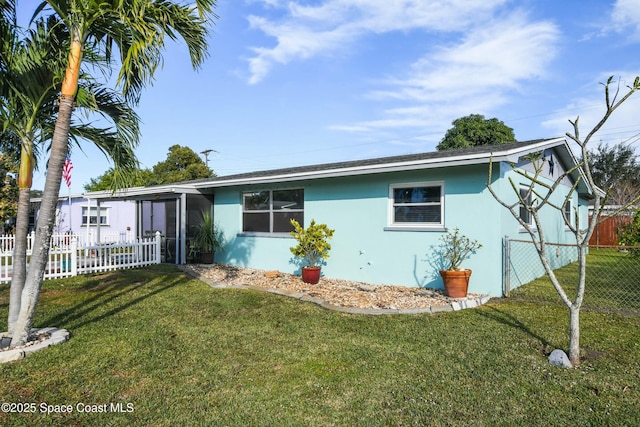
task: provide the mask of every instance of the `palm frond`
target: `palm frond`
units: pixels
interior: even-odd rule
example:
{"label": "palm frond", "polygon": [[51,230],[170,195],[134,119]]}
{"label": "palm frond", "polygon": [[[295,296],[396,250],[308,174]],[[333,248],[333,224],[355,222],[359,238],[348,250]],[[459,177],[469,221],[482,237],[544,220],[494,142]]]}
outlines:
{"label": "palm frond", "polygon": [[153,83],[155,71],[163,66],[163,53],[165,49],[165,37],[175,40],[182,39],[187,46],[194,69],[199,68],[207,56],[207,39],[210,27],[217,16],[212,12],[216,4],[216,0],[200,0],[193,6],[162,0],[145,1],[135,0],[122,0],[113,8],[101,11],[92,21],[91,35],[87,39],[87,43],[94,48],[101,46],[107,60],[112,62],[115,49],[119,54],[120,69],[117,80],[118,84],[129,101],[137,103],[143,88],[147,85]]}

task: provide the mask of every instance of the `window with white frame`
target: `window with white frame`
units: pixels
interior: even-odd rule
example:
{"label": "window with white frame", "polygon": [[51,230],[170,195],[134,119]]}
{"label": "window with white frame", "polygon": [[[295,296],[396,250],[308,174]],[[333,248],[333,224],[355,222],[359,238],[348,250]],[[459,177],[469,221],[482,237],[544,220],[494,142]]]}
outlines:
{"label": "window with white frame", "polygon": [[87,225],[92,226],[99,224],[101,225],[109,225],[108,216],[108,212],[109,212],[107,207],[100,207],[99,213],[97,206],[92,206],[90,207],[82,207],[82,225],[87,226]]}
{"label": "window with white frame", "polygon": [[242,194],[243,214],[243,232],[282,233],[287,233],[293,230],[290,220],[294,219],[304,226],[304,189],[284,189],[282,190],[269,190],[245,192]]}
{"label": "window with white frame", "polygon": [[[528,225],[533,225],[533,217],[530,211],[526,208],[524,204],[520,203],[519,212],[519,216],[522,221]],[[519,190],[520,198],[525,202],[527,206],[531,206],[532,200],[532,192],[529,186],[521,186]]]}
{"label": "window with white frame", "polygon": [[569,224],[573,224],[572,204],[570,198],[566,203],[564,207],[564,215],[568,223]]}
{"label": "window with white frame", "polygon": [[390,226],[395,227],[442,227],[444,224],[444,182],[422,182],[420,183],[394,184],[390,186]]}

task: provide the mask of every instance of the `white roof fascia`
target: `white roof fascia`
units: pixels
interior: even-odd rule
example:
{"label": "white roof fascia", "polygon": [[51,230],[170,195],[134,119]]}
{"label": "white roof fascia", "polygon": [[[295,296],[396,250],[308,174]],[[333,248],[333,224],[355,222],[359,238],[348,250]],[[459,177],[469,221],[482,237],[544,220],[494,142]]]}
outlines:
{"label": "white roof fascia", "polygon": [[127,189],[123,189],[112,192],[108,190],[103,191],[89,192],[84,193],[80,196],[87,198],[86,197],[93,199],[106,199],[127,197],[144,196],[159,194],[178,194],[187,193],[200,194],[192,184],[178,186],[172,185],[149,187],[135,187]]}
{"label": "white roof fascia", "polygon": [[374,165],[354,167],[331,170],[324,170],[268,176],[260,176],[219,181],[195,184],[195,188],[220,187],[225,187],[238,185],[271,183],[275,182],[309,180],[309,179],[328,178],[392,172],[422,169],[427,169],[448,166],[453,166],[486,163],[486,158],[478,158],[478,159],[456,160],[451,159],[443,162],[442,159],[433,159],[414,162],[405,162],[382,165]]}
{"label": "white roof fascia", "polygon": [[[509,150],[500,150],[500,146],[496,146],[496,152],[485,152],[472,155],[460,155],[441,158],[432,158],[380,164],[356,166],[325,170],[317,170],[288,173],[277,175],[258,176],[225,180],[223,179],[189,184],[156,186],[152,187],[135,187],[114,192],[107,190],[72,195],[72,197],[78,197],[98,199],[131,198],[129,197],[152,196],[158,194],[175,194],[190,193],[199,194],[199,189],[244,185],[272,183],[287,181],[298,181],[311,179],[340,177],[424,169],[469,165],[486,163],[490,161],[497,162],[507,161],[513,163],[517,163],[523,153],[535,152],[558,146],[561,141],[571,157],[572,161],[578,163],[565,139],[562,137],[543,141],[536,144],[529,144]],[[580,173],[584,180],[582,169]],[[61,200],[67,196],[60,196]]]}
{"label": "white roof fascia", "polygon": [[[582,167],[577,170],[578,171],[580,178],[584,184],[587,188],[588,194],[594,194],[594,192],[598,192],[602,197],[604,194],[603,190],[596,186],[595,187],[591,187],[590,183],[589,183]],[[568,153],[572,162],[576,165],[579,163],[573,152],[570,148],[568,144],[566,144],[567,150]]]}
{"label": "white roof fascia", "polygon": [[[521,148],[516,148],[502,152],[498,152],[498,156],[502,158],[506,161],[513,163],[517,163],[520,159],[523,153],[538,152],[561,145],[559,142],[563,142],[569,152],[571,152],[564,138],[560,137],[555,139],[550,140],[542,141],[536,144],[530,144],[525,147]],[[496,148],[500,148],[497,145]]]}
{"label": "white roof fascia", "polygon": [[383,164],[355,166],[330,170],[320,170],[288,173],[279,175],[263,176],[211,181],[194,184],[194,188],[225,187],[238,185],[261,184],[288,181],[297,181],[311,179],[339,177],[412,170],[477,164],[486,163],[492,158],[494,162],[507,161],[516,163],[522,153],[541,150],[559,145],[559,141],[566,143],[563,137],[551,140],[543,141],[537,144],[530,144],[510,150],[495,153],[485,152],[472,155],[461,155],[442,158],[433,158]]}

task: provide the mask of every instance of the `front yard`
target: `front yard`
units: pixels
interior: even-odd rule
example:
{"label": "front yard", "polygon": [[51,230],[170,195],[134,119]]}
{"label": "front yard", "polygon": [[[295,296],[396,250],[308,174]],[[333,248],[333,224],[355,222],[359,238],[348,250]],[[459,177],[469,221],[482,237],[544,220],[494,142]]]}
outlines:
{"label": "front yard", "polygon": [[[567,370],[550,366],[545,356],[554,348],[567,348],[568,310],[558,305],[517,301],[492,301],[480,308],[440,314],[372,316],[337,313],[289,298],[248,290],[213,289],[170,266],[161,266],[45,282],[35,326],[55,326],[71,330],[71,341],[32,355],[19,362],[0,366],[0,401],[13,404],[0,411],[0,425],[154,425],[304,426],[445,425],[640,425],[640,317],[589,311],[582,313],[582,345],[585,359],[580,367]],[[5,330],[8,305],[8,285],[0,286],[0,330]],[[34,412],[18,414],[5,409],[35,408]]]}

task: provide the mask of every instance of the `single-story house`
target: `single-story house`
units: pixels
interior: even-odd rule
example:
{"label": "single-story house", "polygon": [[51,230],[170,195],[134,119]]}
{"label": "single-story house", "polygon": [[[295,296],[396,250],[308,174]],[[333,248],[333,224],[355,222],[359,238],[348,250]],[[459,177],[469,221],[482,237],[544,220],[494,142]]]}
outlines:
{"label": "single-story house", "polygon": [[[163,203],[166,215],[165,235],[174,242],[172,248],[177,263],[187,262],[189,239],[193,234],[199,211],[211,204],[215,221],[225,236],[224,250],[216,252],[216,262],[261,269],[298,272],[299,268],[289,249],[295,242],[289,234],[292,217],[305,226],[313,219],[335,230],[330,257],[323,269],[324,276],[380,284],[442,288],[437,251],[446,229],[459,228],[463,234],[484,246],[462,265],[473,270],[469,291],[497,296],[503,295],[503,240],[505,236],[529,240],[529,236],[507,210],[497,203],[487,189],[489,163],[493,162],[492,187],[503,200],[514,203],[518,200],[509,178],[522,190],[530,184],[526,179],[514,172],[514,168],[533,171],[528,155],[538,154],[546,160],[541,179],[550,182],[577,163],[565,138],[557,138],[471,148],[253,172],[162,186],[133,188],[114,195],[108,192],[86,194],[92,198],[138,200],[136,214],[138,225],[148,220],[143,210],[144,203]],[[572,238],[557,210],[549,208],[540,211],[547,238],[556,243],[570,243]],[[592,189],[581,179],[568,209],[578,210],[581,223],[586,222]],[[582,172],[578,170],[562,182],[552,201],[560,206]],[[521,212],[522,218],[531,221],[526,212]],[[138,226],[138,234],[147,228]]]}
{"label": "single-story house", "polygon": [[[194,184],[195,188],[214,188],[214,217],[228,238],[225,250],[216,256],[218,262],[263,269],[296,270],[289,248],[293,243],[288,234],[290,217],[306,225],[313,219],[336,230],[332,243],[332,251],[323,272],[326,276],[373,283],[442,288],[437,251],[446,228],[459,228],[463,234],[482,243],[483,247],[462,265],[474,271],[469,291],[499,296],[503,290],[503,236],[530,239],[528,235],[506,209],[497,203],[487,189],[488,167],[491,158],[494,163],[493,188],[503,200],[515,202],[517,198],[507,178],[512,177],[517,186],[529,186],[527,180],[515,173],[511,166],[532,172],[532,164],[524,158],[532,153],[541,153],[547,160],[542,179],[552,179],[577,163],[565,141],[556,139],[390,157],[242,174]],[[554,242],[569,243],[573,236],[567,229],[557,210],[550,208],[541,212],[547,237]],[[570,205],[579,209],[581,218],[586,219],[589,190],[582,182]],[[560,206],[573,182],[566,180],[553,199]]]}
{"label": "single-story house", "polygon": [[[128,200],[95,200],[83,193],[59,197],[53,233],[58,236],[71,233],[81,238],[83,242],[93,243],[97,242],[122,241],[137,236],[136,205],[134,201]],[[34,230],[41,199],[35,197],[31,202],[31,212],[29,225],[30,231]]]}

